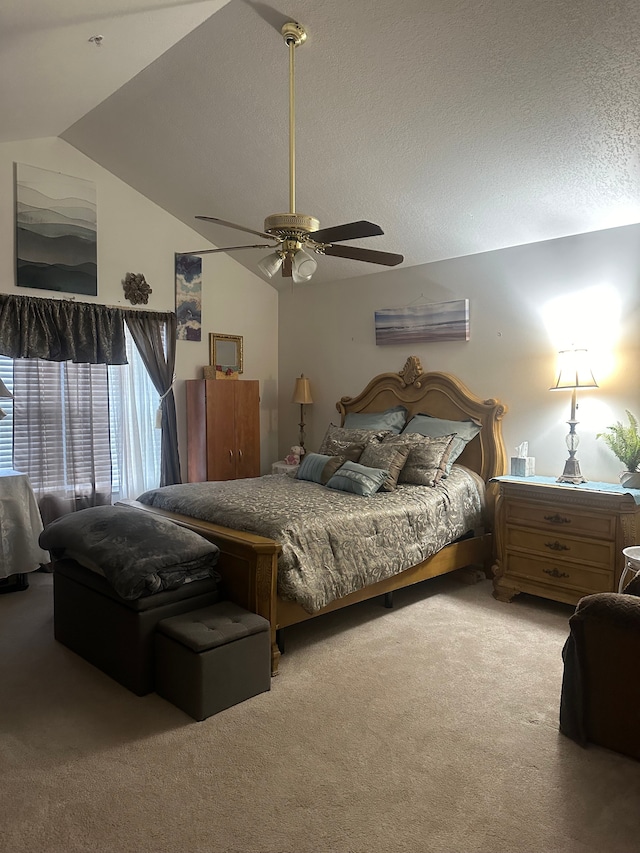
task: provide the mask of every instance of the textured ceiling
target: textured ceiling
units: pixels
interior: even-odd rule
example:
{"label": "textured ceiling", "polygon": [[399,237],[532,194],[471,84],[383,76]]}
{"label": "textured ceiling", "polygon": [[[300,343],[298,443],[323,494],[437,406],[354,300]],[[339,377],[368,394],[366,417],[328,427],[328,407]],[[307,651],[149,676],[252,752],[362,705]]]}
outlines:
{"label": "textured ceiling", "polygon": [[[0,8],[0,142],[57,135],[107,97],[224,4],[228,0],[53,0],[3,0]],[[99,47],[88,40],[96,34],[104,38]]]}
{"label": "textured ceiling", "polygon": [[[279,31],[285,20],[298,20],[309,32],[308,42],[296,50],[297,118],[297,211],[315,215],[324,227],[363,218],[379,223],[386,235],[357,242],[357,246],[404,253],[406,266],[640,221],[640,4],[635,0],[388,0],[291,0],[276,7],[250,0],[232,0],[65,131],[59,135],[219,246],[245,243],[242,233],[195,221],[194,214],[213,215],[261,230],[265,216],[288,209],[288,53]],[[371,273],[383,267],[328,257],[320,259],[312,284]],[[265,251],[249,250],[232,255],[253,270]],[[106,42],[100,50],[102,62],[112,48]],[[174,247],[187,252],[199,246]]]}

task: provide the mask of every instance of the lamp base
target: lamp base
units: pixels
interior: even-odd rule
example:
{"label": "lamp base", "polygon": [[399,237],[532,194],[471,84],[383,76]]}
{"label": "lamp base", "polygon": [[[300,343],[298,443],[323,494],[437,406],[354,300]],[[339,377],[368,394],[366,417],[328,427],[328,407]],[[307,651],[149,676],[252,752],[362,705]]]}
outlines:
{"label": "lamp base", "polygon": [[581,473],[579,461],[571,456],[566,462],[563,473],[557,480],[557,482],[562,482],[576,484],[588,482],[586,478]]}

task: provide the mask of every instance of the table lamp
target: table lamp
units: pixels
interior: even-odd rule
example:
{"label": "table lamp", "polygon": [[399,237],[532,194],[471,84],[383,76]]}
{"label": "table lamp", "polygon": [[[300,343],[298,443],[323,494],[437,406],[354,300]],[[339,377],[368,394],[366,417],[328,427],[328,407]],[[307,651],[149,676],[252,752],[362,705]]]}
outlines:
{"label": "table lamp", "polygon": [[[10,399],[14,397],[8,389],[1,378],[0,380],[0,398],[6,398]],[[0,408],[0,420],[6,417],[7,413]]]}
{"label": "table lamp", "polygon": [[598,388],[588,362],[588,354],[586,349],[578,348],[572,348],[559,352],[559,373],[555,384],[549,390],[572,390],[570,418],[568,422],[570,429],[566,439],[569,456],[565,463],[564,471],[557,481],[575,484],[587,482],[586,478],[581,474],[579,461],[574,457],[580,442],[575,430],[577,423],[575,418],[577,406],[576,397],[578,388]]}
{"label": "table lamp", "polygon": [[313,403],[310,388],[310,383],[308,378],[302,374],[296,381],[292,398],[292,402],[300,404],[300,423],[299,444],[302,449],[304,454],[305,450],[304,443],[304,429],[305,425],[304,416],[304,406]]}

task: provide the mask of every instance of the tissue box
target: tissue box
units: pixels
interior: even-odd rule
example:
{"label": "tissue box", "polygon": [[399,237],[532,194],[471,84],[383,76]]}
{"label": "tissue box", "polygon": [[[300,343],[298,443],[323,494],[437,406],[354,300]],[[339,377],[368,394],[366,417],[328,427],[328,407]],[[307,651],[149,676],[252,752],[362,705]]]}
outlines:
{"label": "tissue box", "polygon": [[511,475],[522,477],[533,476],[535,473],[535,457],[511,457]]}

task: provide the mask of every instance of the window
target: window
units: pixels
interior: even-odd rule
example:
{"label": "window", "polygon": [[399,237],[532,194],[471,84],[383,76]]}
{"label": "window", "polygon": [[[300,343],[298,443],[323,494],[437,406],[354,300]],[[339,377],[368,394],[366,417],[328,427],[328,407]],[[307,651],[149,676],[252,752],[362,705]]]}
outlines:
{"label": "window", "polygon": [[[127,328],[126,332],[128,364],[114,366],[61,363],[33,359],[16,361],[14,378],[14,361],[0,355],[0,376],[10,390],[18,389],[18,400],[0,400],[0,406],[8,415],[0,421],[0,468],[15,467],[28,473],[37,494],[50,493],[72,497],[98,491],[111,495],[112,500],[128,497],[133,498],[145,490],[159,485],[161,430],[154,428],[159,397]],[[29,426],[14,437],[14,408],[19,422]]]}
{"label": "window", "polygon": [[[12,459],[13,449],[13,400],[10,398],[0,398],[0,408],[6,413],[6,417],[0,420],[0,468],[4,469],[13,468],[13,463]],[[10,392],[13,391],[13,363],[12,359],[0,355],[0,377]]]}

